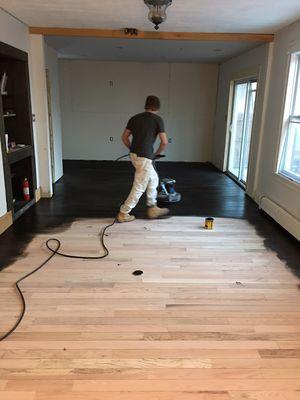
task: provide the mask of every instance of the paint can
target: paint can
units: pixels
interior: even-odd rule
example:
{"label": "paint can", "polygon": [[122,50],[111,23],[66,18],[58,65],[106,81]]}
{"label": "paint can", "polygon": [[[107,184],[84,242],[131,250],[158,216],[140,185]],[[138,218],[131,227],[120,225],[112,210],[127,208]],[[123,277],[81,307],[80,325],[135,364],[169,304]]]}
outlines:
{"label": "paint can", "polygon": [[210,218],[206,218],[205,221],[205,229],[209,230],[213,230],[214,226],[214,218],[208,217]]}

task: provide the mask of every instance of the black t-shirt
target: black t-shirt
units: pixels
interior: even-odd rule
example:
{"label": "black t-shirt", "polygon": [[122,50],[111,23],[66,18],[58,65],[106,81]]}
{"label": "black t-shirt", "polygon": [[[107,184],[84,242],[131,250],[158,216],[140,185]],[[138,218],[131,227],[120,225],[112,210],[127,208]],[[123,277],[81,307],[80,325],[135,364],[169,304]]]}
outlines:
{"label": "black t-shirt", "polygon": [[146,158],[153,159],[153,155],[154,151],[153,146],[158,134],[164,132],[165,132],[164,122],[162,118],[154,113],[148,112],[143,112],[132,117],[129,121],[126,128],[131,131],[133,139],[131,145],[130,152],[135,153],[140,157],[144,157]]}

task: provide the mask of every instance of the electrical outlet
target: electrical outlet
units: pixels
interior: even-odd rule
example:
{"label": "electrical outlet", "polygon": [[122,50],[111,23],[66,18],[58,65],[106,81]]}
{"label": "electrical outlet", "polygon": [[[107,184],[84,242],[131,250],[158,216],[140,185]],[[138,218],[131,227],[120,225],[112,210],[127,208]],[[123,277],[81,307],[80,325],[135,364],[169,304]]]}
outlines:
{"label": "electrical outlet", "polygon": [[113,142],[115,140],[113,139],[115,138],[111,137],[109,138],[110,142]]}
{"label": "electrical outlet", "polygon": [[169,138],[168,141],[170,143],[172,143],[172,138]]}

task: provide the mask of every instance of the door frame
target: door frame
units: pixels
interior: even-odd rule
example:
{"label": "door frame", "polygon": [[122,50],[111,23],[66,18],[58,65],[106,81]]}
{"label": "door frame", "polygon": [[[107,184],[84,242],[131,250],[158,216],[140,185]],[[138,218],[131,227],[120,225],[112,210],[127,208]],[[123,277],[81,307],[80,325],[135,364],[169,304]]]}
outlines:
{"label": "door frame", "polygon": [[51,85],[49,69],[47,67],[45,71],[46,76],[47,96],[48,113],[49,133],[50,153],[51,168],[52,182],[53,184],[55,181],[55,165],[54,144],[54,133],[53,129],[52,108],[51,86]]}
{"label": "door frame", "polygon": [[[229,99],[228,110],[227,131],[226,136],[225,157],[224,162],[225,169],[225,173],[232,179],[241,187],[246,191],[247,190],[247,186],[249,171],[249,167],[251,159],[252,147],[253,135],[254,127],[257,105],[257,98],[259,82],[259,73],[253,73],[253,74],[239,78],[231,80],[230,85]],[[252,125],[250,145],[248,161],[248,165],[246,182],[244,182],[233,174],[228,170],[229,160],[229,156],[231,140],[231,130],[234,107],[235,93],[235,88],[237,84],[248,83],[252,81],[256,81],[257,83],[256,95],[254,109]],[[249,93],[247,90],[246,105],[247,112],[249,108]],[[240,164],[243,156],[243,151],[241,151],[240,160]],[[243,123],[243,132],[245,127],[245,117]],[[242,141],[244,143],[245,138],[243,134]],[[243,148],[243,144],[241,144],[242,149]]]}

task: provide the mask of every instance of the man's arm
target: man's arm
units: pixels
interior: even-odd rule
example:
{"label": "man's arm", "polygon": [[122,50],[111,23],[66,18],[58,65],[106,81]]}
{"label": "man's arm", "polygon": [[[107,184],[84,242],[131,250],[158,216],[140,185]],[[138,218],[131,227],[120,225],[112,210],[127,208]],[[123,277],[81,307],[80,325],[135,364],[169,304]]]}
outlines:
{"label": "man's arm", "polygon": [[129,150],[131,146],[131,139],[130,141],[131,131],[129,129],[125,129],[124,133],[122,135],[122,137],[121,137],[124,144]]}
{"label": "man's arm", "polygon": [[161,132],[160,134],[159,132],[160,143],[159,147],[156,152],[155,155],[161,154],[167,146],[168,144],[168,138],[165,132]]}

